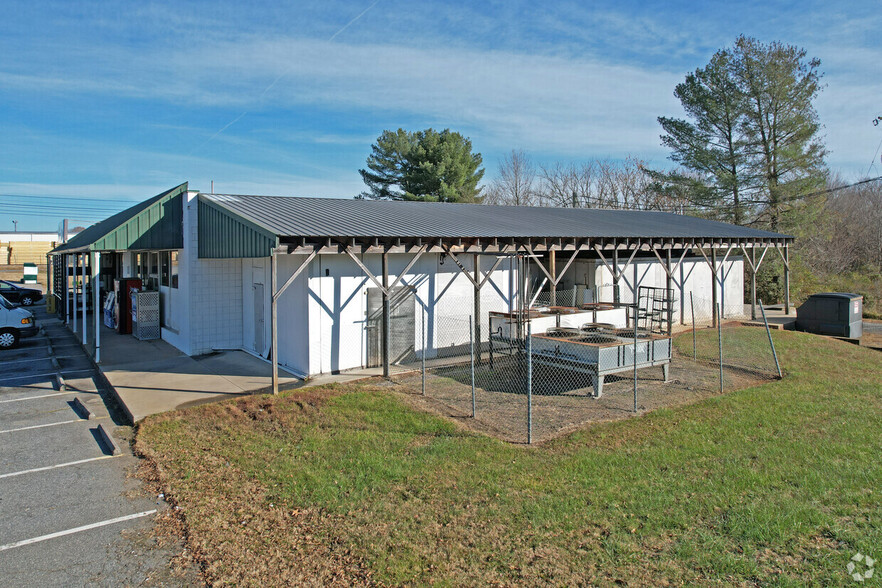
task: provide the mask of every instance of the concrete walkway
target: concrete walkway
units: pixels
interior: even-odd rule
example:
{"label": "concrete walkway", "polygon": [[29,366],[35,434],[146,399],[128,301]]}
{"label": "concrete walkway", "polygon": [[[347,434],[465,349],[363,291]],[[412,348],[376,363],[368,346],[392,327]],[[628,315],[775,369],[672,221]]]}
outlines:
{"label": "concrete walkway", "polygon": [[[136,422],[150,415],[242,395],[269,392],[271,388],[271,365],[265,361],[242,351],[224,351],[197,357],[187,356],[163,340],[141,341],[130,335],[122,335],[111,329],[102,326],[101,341],[100,371],[115,391],[129,419]],[[303,385],[303,380],[280,368],[280,388],[287,389]],[[94,340],[89,336],[89,352],[93,350]]]}
{"label": "concrete walkway", "polygon": [[[141,341],[130,335],[119,334],[115,330],[102,326],[99,370],[115,392],[126,415],[131,422],[137,422],[150,415],[244,395],[266,393],[271,391],[271,363],[245,352],[237,350],[221,351],[191,358],[163,340]],[[317,377],[305,381],[279,367],[280,390],[348,382],[380,375],[382,370],[377,368]],[[88,314],[87,351],[94,356],[94,318]]]}

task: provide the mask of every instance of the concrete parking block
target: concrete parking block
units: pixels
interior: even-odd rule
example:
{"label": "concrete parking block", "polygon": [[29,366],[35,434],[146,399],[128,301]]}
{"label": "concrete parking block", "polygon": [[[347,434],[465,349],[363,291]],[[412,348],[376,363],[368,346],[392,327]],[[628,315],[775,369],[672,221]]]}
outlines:
{"label": "concrete parking block", "polygon": [[102,423],[98,425],[97,430],[103,442],[112,455],[118,455],[122,453],[120,448],[109,432]]}

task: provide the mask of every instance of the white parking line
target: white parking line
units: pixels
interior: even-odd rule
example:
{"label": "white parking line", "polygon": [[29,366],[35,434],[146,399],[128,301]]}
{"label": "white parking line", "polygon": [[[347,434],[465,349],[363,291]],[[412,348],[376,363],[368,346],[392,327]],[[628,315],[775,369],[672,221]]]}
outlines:
{"label": "white parking line", "polygon": [[40,472],[92,462],[96,461],[121,457],[121,455],[102,455],[102,456],[54,465],[36,468],[15,472],[0,474],[0,479],[19,476],[26,474]]}
{"label": "white parking line", "polygon": [[[10,380],[15,380],[32,378],[55,377],[56,371],[51,373],[38,374],[19,376],[10,378],[6,378],[0,379],[0,386],[4,386],[3,382]],[[63,375],[74,373],[92,372],[94,369],[88,368],[86,369],[70,370],[59,372]]]}
{"label": "white parking line", "polygon": [[99,417],[90,421],[86,419],[77,419],[65,421],[22,427],[14,429],[4,430],[0,430],[0,434],[4,433],[8,433],[29,430],[34,429],[81,422],[92,422],[96,420],[100,420],[108,417]]}
{"label": "white parking line", "polygon": [[0,400],[0,403],[8,403],[29,400],[44,398],[59,396],[64,395],[74,394],[79,393],[76,391],[67,391],[63,392],[59,392],[50,394],[31,396],[20,398],[5,400]]}
{"label": "white parking line", "polygon": [[88,530],[148,516],[157,513],[156,509],[151,510],[115,518],[70,529],[49,534],[4,545],[0,545],[0,551],[3,551],[72,534]]}
{"label": "white parking line", "polygon": [[[13,366],[19,363],[23,363],[43,361],[51,360],[52,356],[47,356],[42,358],[22,359],[13,360],[3,365],[9,366]],[[75,355],[73,356],[54,356],[57,360],[66,359],[73,359],[84,358],[80,355]]]}

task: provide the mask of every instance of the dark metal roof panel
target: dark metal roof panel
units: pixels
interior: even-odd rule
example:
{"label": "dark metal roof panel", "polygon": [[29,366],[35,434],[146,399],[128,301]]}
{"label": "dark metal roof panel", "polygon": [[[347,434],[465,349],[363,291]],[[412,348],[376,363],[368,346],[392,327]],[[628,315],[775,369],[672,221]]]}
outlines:
{"label": "dark metal roof panel", "polygon": [[188,184],[184,183],[178,186],[131,207],[81,231],[67,242],[55,248],[51,253],[95,251],[158,249],[179,249],[183,247],[183,194],[188,190]]}
{"label": "dark metal roof panel", "polygon": [[469,238],[651,238],[792,239],[788,236],[736,225],[665,212],[566,208],[497,206],[465,204],[262,196],[202,194],[202,198],[228,210],[280,237]]}

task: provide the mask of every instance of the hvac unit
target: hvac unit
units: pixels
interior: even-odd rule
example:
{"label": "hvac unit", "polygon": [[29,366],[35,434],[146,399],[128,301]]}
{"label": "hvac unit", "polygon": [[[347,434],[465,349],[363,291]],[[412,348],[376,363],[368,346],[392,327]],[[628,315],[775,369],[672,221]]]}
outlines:
{"label": "hvac unit", "polygon": [[132,292],[132,332],[135,337],[140,340],[148,340],[159,339],[161,335],[160,320],[160,313],[159,292],[151,291],[145,292]]}
{"label": "hvac unit", "polygon": [[812,295],[797,310],[796,328],[801,331],[853,339],[859,339],[862,335],[862,295],[850,293],[821,293]]}

